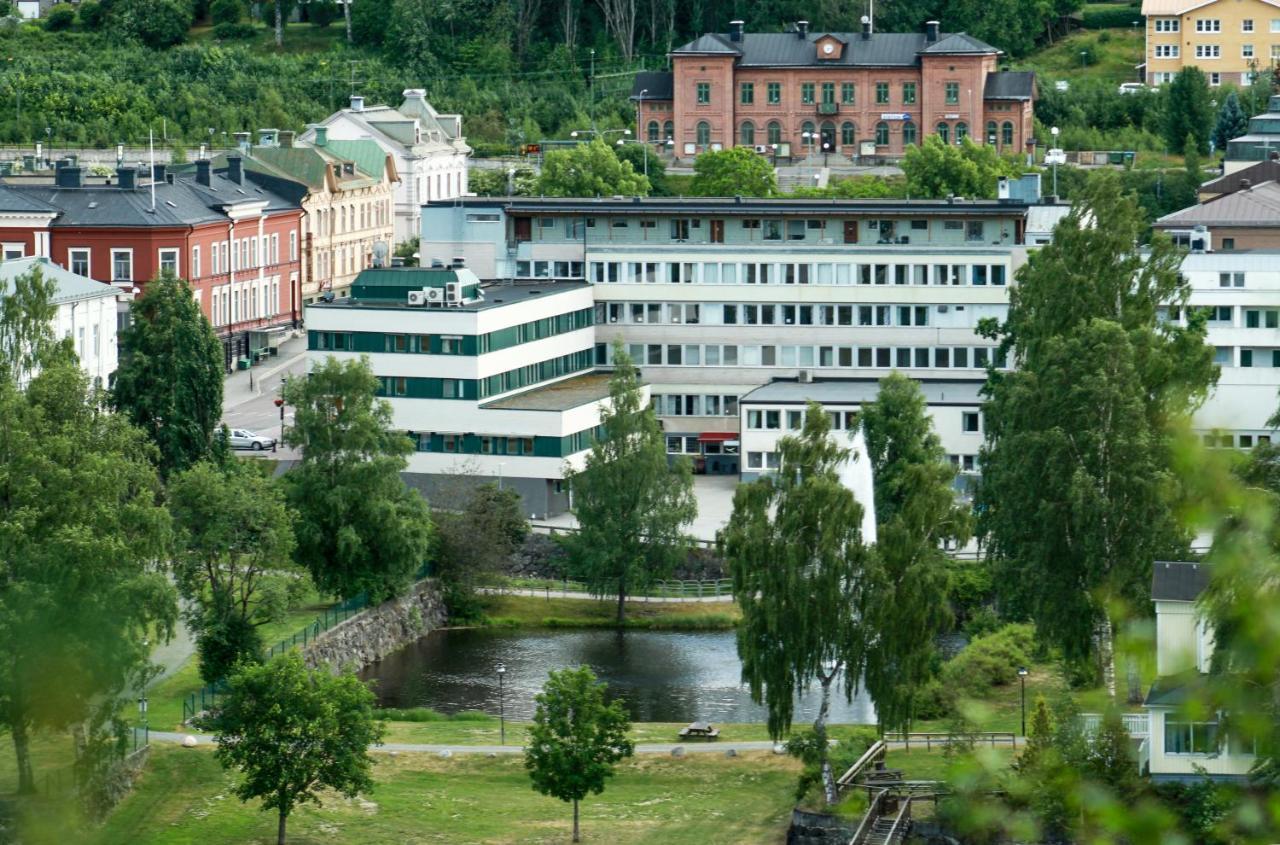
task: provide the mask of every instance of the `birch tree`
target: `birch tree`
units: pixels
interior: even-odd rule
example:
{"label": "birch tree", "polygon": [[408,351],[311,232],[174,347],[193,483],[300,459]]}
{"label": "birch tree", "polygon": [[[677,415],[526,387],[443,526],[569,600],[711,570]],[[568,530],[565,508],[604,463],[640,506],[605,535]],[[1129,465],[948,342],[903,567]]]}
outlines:
{"label": "birch tree", "polygon": [[781,458],[778,472],[737,488],[730,520],[720,537],[720,547],[732,571],[734,596],[744,615],[736,634],[743,679],[754,701],[767,706],[769,734],[776,740],[791,730],[796,695],[815,681],[821,689],[820,705],[813,725],[825,797],[830,804],[836,800],[835,780],[828,755],[826,724],[833,687],[851,699],[863,672],[872,631],[867,610],[878,579],[878,569],[861,536],[862,507],[837,475],[841,465],[855,457],[831,437],[829,417],[815,402],[809,405],[800,435],[783,437],[778,444]]}
{"label": "birch tree", "polygon": [[624,60],[630,63],[634,57],[635,36],[637,23],[637,0],[597,0],[603,14],[607,31],[615,39]]}

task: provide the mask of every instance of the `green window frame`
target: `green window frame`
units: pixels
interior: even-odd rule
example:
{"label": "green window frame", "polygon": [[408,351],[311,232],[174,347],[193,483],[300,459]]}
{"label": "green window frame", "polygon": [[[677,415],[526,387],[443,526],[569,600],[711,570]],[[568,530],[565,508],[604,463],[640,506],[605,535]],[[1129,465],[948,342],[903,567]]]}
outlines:
{"label": "green window frame", "polygon": [[825,82],[821,84],[821,102],[824,104],[835,104],[835,83],[831,82]]}
{"label": "green window frame", "polygon": [[851,82],[846,82],[841,84],[841,103],[847,105],[856,105],[856,84]]}
{"label": "green window frame", "polygon": [[882,121],[876,124],[875,133],[875,142],[877,146],[889,146],[889,127],[887,122]]}
{"label": "green window frame", "polygon": [[902,126],[903,146],[917,144],[917,132],[916,125],[910,121],[905,121]]}
{"label": "green window frame", "polygon": [[911,105],[916,103],[917,93],[917,84],[914,82],[905,82],[902,86],[902,101],[904,105]]}
{"label": "green window frame", "polygon": [[801,103],[805,105],[811,105],[815,103],[815,83],[809,82],[801,83]]}
{"label": "green window frame", "polygon": [[740,103],[743,105],[752,105],[754,102],[754,84],[750,82],[744,82],[740,84]]}
{"label": "green window frame", "polygon": [[959,103],[959,82],[946,82],[944,85],[944,96],[946,105],[955,105]]}
{"label": "green window frame", "polygon": [[889,90],[889,82],[877,82],[875,86],[876,91],[875,98],[876,104],[884,105],[890,103]]}
{"label": "green window frame", "polygon": [[767,103],[771,105],[777,105],[781,103],[781,83],[775,82],[770,82],[766,84]]}
{"label": "green window frame", "polygon": [[711,100],[711,86],[709,82],[698,82],[696,85],[696,100],[697,104],[710,104]]}

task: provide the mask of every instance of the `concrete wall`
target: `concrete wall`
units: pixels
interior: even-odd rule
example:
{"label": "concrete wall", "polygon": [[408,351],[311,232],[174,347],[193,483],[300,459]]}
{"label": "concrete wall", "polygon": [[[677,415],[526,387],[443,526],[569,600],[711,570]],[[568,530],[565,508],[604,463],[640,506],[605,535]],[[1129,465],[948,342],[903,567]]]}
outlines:
{"label": "concrete wall", "polygon": [[334,672],[350,669],[358,670],[386,656],[444,624],[447,614],[435,580],[427,579],[416,584],[407,595],[381,604],[340,623],[304,649],[304,659],[309,667],[327,666]]}
{"label": "concrete wall", "polygon": [[[459,469],[470,470],[465,474],[407,472],[401,475],[406,484],[420,492],[434,507],[459,508],[465,506],[469,492],[479,485],[500,482],[503,488],[517,491],[521,498],[521,509],[524,514],[540,519],[561,514],[569,510],[569,497],[566,485],[561,484],[559,492],[554,478],[542,477],[497,476],[488,471],[489,460],[481,470],[476,461],[476,466],[467,467],[464,463],[458,463]],[[454,458],[478,458],[491,456],[447,456]]]}

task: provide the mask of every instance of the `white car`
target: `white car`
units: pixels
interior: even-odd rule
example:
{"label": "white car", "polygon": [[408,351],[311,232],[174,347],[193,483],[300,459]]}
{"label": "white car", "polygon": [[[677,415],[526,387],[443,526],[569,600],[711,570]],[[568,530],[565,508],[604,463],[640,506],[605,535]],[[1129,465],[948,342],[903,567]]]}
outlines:
{"label": "white car", "polygon": [[1122,83],[1119,87],[1119,94],[1134,94],[1146,90],[1146,85],[1142,83],[1132,82]]}
{"label": "white car", "polygon": [[229,446],[234,449],[250,449],[257,451],[275,448],[276,440],[271,437],[260,435],[244,429],[231,429],[229,439]]}

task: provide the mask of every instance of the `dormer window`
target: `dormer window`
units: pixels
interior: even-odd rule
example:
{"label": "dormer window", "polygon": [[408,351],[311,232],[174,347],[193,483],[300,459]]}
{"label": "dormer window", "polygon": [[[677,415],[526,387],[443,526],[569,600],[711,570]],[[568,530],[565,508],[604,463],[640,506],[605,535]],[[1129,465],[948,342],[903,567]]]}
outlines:
{"label": "dormer window", "polygon": [[815,43],[816,56],[819,61],[827,61],[838,60],[842,58],[845,45],[841,40],[829,34],[818,37]]}

